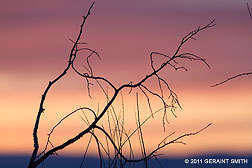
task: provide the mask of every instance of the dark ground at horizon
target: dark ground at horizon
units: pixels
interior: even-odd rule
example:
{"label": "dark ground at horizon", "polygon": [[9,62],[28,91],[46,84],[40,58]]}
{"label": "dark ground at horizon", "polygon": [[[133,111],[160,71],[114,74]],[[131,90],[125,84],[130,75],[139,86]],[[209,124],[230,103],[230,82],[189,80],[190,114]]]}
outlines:
{"label": "dark ground at horizon", "polygon": [[[175,157],[159,158],[159,163],[155,159],[151,159],[148,163],[148,168],[164,168],[168,167],[173,168],[252,168],[252,155],[222,155],[219,154],[215,155],[207,155],[191,156],[187,158],[185,157]],[[57,156],[53,156],[48,158],[44,164],[44,168],[80,168],[81,160],[82,162],[82,157],[75,157]],[[26,168],[28,164],[29,160],[29,155],[0,155],[0,168]],[[100,162],[98,158],[93,157],[89,157],[85,159],[85,164],[81,168],[94,168],[99,167]],[[143,167],[143,163],[135,164],[135,168],[139,168]],[[225,163],[214,163],[214,159],[219,159],[219,161],[225,161]],[[189,159],[189,163],[185,163],[185,159]],[[107,168],[108,163],[105,163]],[[125,166],[128,168],[130,165]],[[37,167],[42,168],[42,166]],[[237,163],[240,161],[240,164]],[[130,166],[133,168],[133,165]],[[236,163],[233,162],[236,161]]]}

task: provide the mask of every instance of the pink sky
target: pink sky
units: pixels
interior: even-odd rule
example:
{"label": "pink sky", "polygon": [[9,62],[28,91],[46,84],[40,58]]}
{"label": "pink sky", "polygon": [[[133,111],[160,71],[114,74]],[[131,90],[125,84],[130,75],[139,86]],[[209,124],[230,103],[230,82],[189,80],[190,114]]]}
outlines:
{"label": "pink sky", "polygon": [[[102,61],[95,58],[91,60],[95,74],[105,77],[117,86],[131,81],[136,82],[151,71],[149,63],[149,52],[156,51],[173,54],[182,37],[195,28],[209,23],[212,19],[216,19],[216,26],[199,33],[196,41],[191,41],[185,45],[182,51],[195,53],[206,59],[211,68],[197,62],[183,62],[188,68],[188,72],[181,71],[177,72],[169,68],[163,74],[179,97],[184,110],[178,110],[178,118],[171,117],[171,130],[180,133],[185,133],[197,130],[212,122],[213,126],[206,130],[202,134],[186,139],[188,146],[175,146],[178,154],[189,153],[230,152],[251,153],[252,147],[252,112],[251,103],[252,97],[251,76],[237,79],[217,88],[210,88],[209,86],[238,73],[251,71],[252,59],[252,22],[249,17],[245,1],[241,0],[217,1],[209,1],[193,0],[189,2],[180,0],[116,1],[105,1],[98,0],[95,5],[85,28],[84,41],[88,43],[88,47],[95,49],[100,53]],[[88,0],[71,2],[64,0],[56,2],[38,0],[40,1],[7,1],[1,2],[0,11],[0,99],[0,131],[3,136],[0,140],[0,153],[30,153],[32,149],[32,131],[41,95],[48,82],[64,69],[71,47],[71,43],[68,38],[75,39],[82,18],[92,1]],[[49,130],[59,119],[79,106],[86,106],[85,101],[89,102],[85,88],[86,84],[75,76],[67,75],[50,93],[46,104],[48,111],[43,115],[41,125],[41,139],[45,138]],[[94,87],[93,92],[97,97],[95,101],[100,101],[99,93]],[[66,125],[71,127],[71,123],[78,128],[74,120]],[[146,137],[150,137],[151,127],[146,132]],[[134,108],[134,102],[128,104],[130,110]],[[77,145],[72,152],[79,153]],[[158,122],[154,121],[154,127],[159,127]],[[59,137],[68,135],[59,132]],[[158,143],[160,139],[155,139]],[[168,149],[165,153],[169,153]]]}

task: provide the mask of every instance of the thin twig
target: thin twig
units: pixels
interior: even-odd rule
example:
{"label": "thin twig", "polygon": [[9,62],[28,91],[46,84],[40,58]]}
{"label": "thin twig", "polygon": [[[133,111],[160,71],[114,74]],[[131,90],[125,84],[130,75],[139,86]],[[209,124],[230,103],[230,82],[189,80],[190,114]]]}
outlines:
{"label": "thin twig", "polygon": [[90,131],[90,135],[91,133],[92,135],[95,139],[97,144],[97,148],[99,156],[100,164],[100,168],[104,167],[102,166],[103,160],[103,156],[101,152],[99,139],[98,138],[92,131]]}
{"label": "thin twig", "polygon": [[[136,94],[137,111],[136,118],[137,127],[139,128],[138,131],[139,140],[142,153],[143,158],[146,158],[146,150],[144,141],[143,137],[142,128],[140,120],[140,111],[139,107],[138,94]],[[147,160],[144,160],[145,164],[145,167],[147,168]]]}
{"label": "thin twig", "polygon": [[[78,37],[73,46],[69,59],[69,63],[67,67],[63,73],[57,77],[54,81],[50,82],[44,93],[44,94],[41,100],[41,104],[37,118],[34,130],[34,150],[30,162],[29,168],[33,168],[42,162],[49,156],[62,149],[70,145],[78,140],[86,134],[91,133],[95,137],[97,144],[100,159],[102,162],[102,156],[100,144],[106,153],[107,153],[105,149],[102,144],[94,133],[95,128],[101,130],[112,144],[116,152],[115,159],[119,159],[121,165],[127,162],[133,162],[146,161],[152,157],[159,150],[165,146],[171,143],[179,142],[178,140],[186,136],[194,135],[202,131],[208,127],[208,126],[197,132],[183,135],[171,141],[160,146],[148,155],[146,153],[143,140],[142,134],[141,127],[148,119],[144,120],[141,124],[139,119],[138,128],[131,134],[127,136],[127,140],[122,143],[122,133],[124,128],[123,125],[120,125],[120,116],[116,115],[115,111],[112,105],[117,98],[118,94],[125,88],[129,88],[131,89],[141,87],[151,94],[158,97],[163,101],[164,105],[163,110],[166,110],[166,108],[171,107],[171,110],[175,109],[174,104],[179,104],[177,98],[176,94],[170,89],[170,97],[172,98],[171,105],[168,105],[164,100],[162,95],[155,93],[150,89],[143,84],[151,78],[157,76],[160,83],[162,81],[168,85],[162,78],[157,75],[162,70],[169,65],[177,64],[176,59],[179,58],[193,60],[198,60],[206,63],[205,60],[192,54],[179,54],[181,48],[187,41],[191,39],[195,39],[194,36],[199,32],[203,30],[214,26],[214,20],[205,26],[203,27],[199,27],[189,33],[182,39],[180,44],[172,57],[167,56],[167,60],[161,64],[159,68],[154,68],[154,65],[152,63],[152,72],[145,76],[138,82],[134,84],[131,82],[127,84],[121,85],[118,89],[108,80],[102,77],[93,76],[93,72],[89,63],[88,73],[82,73],[77,70],[74,66],[74,62],[77,56],[78,52],[85,49],[79,49],[78,46],[82,33],[84,24],[86,20],[89,15],[94,3],[90,7],[86,16],[83,16],[83,20]],[[87,121],[89,125],[86,129],[82,131],[77,135],[69,139],[65,142],[57,146],[46,152],[40,157],[35,161],[34,155],[36,158],[38,147],[38,142],[37,135],[38,123],[40,119],[41,114],[44,110],[43,106],[46,94],[52,85],[56,82],[63,76],[64,76],[71,66],[75,72],[83,78],[95,80],[99,84],[103,91],[105,91],[98,81],[99,80],[103,81],[107,84],[113,88],[113,93],[111,98],[108,97],[108,93],[105,94],[107,98],[107,102],[105,106],[99,115],[97,115],[92,111],[95,115],[95,119],[91,122]],[[143,150],[143,158],[139,159],[135,159],[131,160],[126,158],[122,153],[122,147],[136,131],[140,131],[140,141]],[[104,115],[104,114],[109,112],[110,109],[112,109],[111,113],[115,128],[113,133],[112,128],[110,128],[110,135],[102,128],[97,125],[100,120]],[[117,147],[116,143],[118,143],[119,148]],[[94,50],[92,50],[94,54],[96,54]],[[125,162],[121,162],[123,158]],[[172,66],[176,69],[178,67]],[[150,117],[155,114],[154,112]]]}
{"label": "thin twig", "polygon": [[81,165],[80,163],[80,168],[82,168],[82,167],[84,163],[84,161],[86,157],[89,147],[91,143],[92,137],[94,136],[90,136],[88,143],[82,158]]}
{"label": "thin twig", "polygon": [[246,73],[242,73],[231,77],[223,81],[218,83],[211,86],[209,87],[215,87],[225,83],[233,79],[243,76],[247,75],[251,75],[252,73],[252,72],[248,72]]}
{"label": "thin twig", "polygon": [[130,160],[125,157],[120,151],[117,147],[112,139],[109,135],[105,130],[98,126],[96,126],[96,128],[102,131],[108,138],[120,156],[127,162],[138,162],[148,160],[154,156],[155,156],[155,152],[156,153],[163,148],[170,144],[177,143],[182,143],[181,141],[177,141],[183,138],[188,136],[192,136],[198,134],[206,129],[212,125],[212,123],[209,123],[208,125],[201,129],[195,132],[184,134],[168,142],[163,144],[164,145],[160,145],[155,149],[151,152],[145,157],[138,159]]}
{"label": "thin twig", "polygon": [[[86,107],[82,107],[80,108],[79,108],[68,114],[64,117],[53,127],[48,135],[47,144],[46,142],[45,148],[38,156],[38,157],[47,150],[47,149],[49,142],[52,146],[52,143],[50,142],[50,138],[52,134],[56,128],[57,127],[66,119],[72,115],[80,110],[83,110],[81,111],[86,110],[91,111],[94,115],[96,119],[96,115],[95,112],[91,109]],[[53,147],[54,149],[54,146]]]}
{"label": "thin twig", "polygon": [[250,17],[251,21],[252,20],[252,16],[249,5],[250,4],[246,3],[247,7]]}
{"label": "thin twig", "polygon": [[206,129],[213,124],[211,123],[208,124],[208,125],[198,131],[192,133],[184,134],[168,142],[163,144],[164,145],[159,146],[154,150],[147,156],[149,158],[155,153],[159,150],[170,144],[175,143],[179,140],[185,137],[195,135],[201,132]]}
{"label": "thin twig", "polygon": [[[94,5],[95,2],[93,2],[89,8],[88,12],[87,12],[86,16],[83,16],[83,21],[81,25],[80,31],[74,44],[71,50],[69,58],[68,63],[64,71],[57,77],[52,81],[49,81],[49,83],[43,94],[41,99],[39,108],[33,132],[33,135],[34,147],[30,160],[28,167],[29,168],[36,168],[39,163],[36,161],[35,161],[39,147],[39,142],[37,133],[38,131],[41,115],[44,111],[44,104],[47,94],[52,86],[54,84],[64,76],[65,76],[69,69],[72,63],[72,61],[74,58],[74,51],[78,44],[82,34],[84,25],[86,22],[86,20],[90,14],[91,10]],[[41,162],[46,159],[46,157],[39,161]],[[51,153],[51,154],[55,152],[55,151]]]}

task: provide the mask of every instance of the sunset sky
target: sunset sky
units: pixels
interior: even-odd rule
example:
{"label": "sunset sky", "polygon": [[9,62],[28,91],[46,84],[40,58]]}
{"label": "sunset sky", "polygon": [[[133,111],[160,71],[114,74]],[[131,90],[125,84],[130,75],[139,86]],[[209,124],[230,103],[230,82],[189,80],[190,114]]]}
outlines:
{"label": "sunset sky", "polygon": [[[223,153],[252,154],[252,75],[238,78],[214,88],[210,86],[236,74],[252,71],[252,23],[246,5],[248,1],[252,9],[252,1],[238,0],[213,0],[209,1],[199,0],[136,0],[119,1],[113,0],[104,1],[97,0],[84,29],[83,42],[88,42],[87,46],[99,52],[101,60],[95,57],[90,60],[95,75],[105,77],[116,86],[131,82],[137,82],[151,72],[149,56],[150,52],[156,51],[170,55],[174,53],[181,40],[185,35],[199,26],[203,26],[215,19],[216,26],[205,30],[196,35],[196,40],[191,40],[183,46],[181,52],[190,52],[205,58],[210,68],[201,62],[181,61],[179,65],[186,66],[188,71],[176,71],[170,67],[165,69],[160,75],[166,79],[173,91],[177,93],[183,109],[176,110],[177,119],[171,114],[168,115],[169,123],[166,132],[163,132],[161,114],[152,120],[144,127],[145,138],[150,152],[166,135],[176,132],[171,139],[186,133],[198,131],[209,123],[213,123],[213,125],[196,136],[186,137],[183,141],[188,145],[174,144],[162,150],[162,153],[172,156],[178,156],[196,154]],[[41,96],[49,81],[54,79],[65,68],[72,45],[68,38],[75,39],[79,30],[82,19],[92,1],[88,0],[62,0],[58,1],[40,0],[35,1],[3,0],[0,5],[0,136],[0,154],[31,154],[33,147],[32,132]],[[50,90],[45,105],[46,112],[42,114],[39,132],[40,141],[42,148],[50,130],[62,117],[81,106],[90,107],[96,110],[99,102],[100,111],[106,100],[100,89],[96,86],[91,86],[92,101],[88,96],[86,84],[86,80],[79,77],[71,71],[65,77]],[[134,113],[136,106],[136,92],[139,92],[140,106],[143,119],[151,113],[146,106],[146,100],[139,90],[135,90],[130,95],[126,89],[123,93],[125,104],[125,118],[130,128],[135,126]],[[85,125],[77,113],[66,121],[53,138],[54,145],[58,145],[79,132]],[[87,141],[85,135],[82,140],[73,146],[65,150],[64,154],[82,154],[84,149],[83,143]],[[158,99],[153,98],[153,108],[157,110],[163,106]],[[157,91],[159,85],[152,79],[147,85]],[[78,61],[84,65],[85,52],[83,53]],[[120,110],[120,97],[114,106]]]}

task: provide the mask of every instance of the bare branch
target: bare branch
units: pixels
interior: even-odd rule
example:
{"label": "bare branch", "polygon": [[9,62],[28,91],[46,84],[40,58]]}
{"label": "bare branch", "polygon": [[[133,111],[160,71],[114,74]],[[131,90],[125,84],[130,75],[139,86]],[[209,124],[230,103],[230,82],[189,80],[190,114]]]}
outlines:
{"label": "bare branch", "polygon": [[242,73],[231,77],[223,81],[218,83],[211,86],[209,87],[215,87],[225,83],[233,79],[243,76],[247,75],[251,75],[252,73],[252,72],[248,72],[246,73]]}
{"label": "bare branch", "polygon": [[158,145],[159,148],[162,144],[163,142],[165,144],[166,139],[170,137],[176,133],[174,132],[170,134],[163,139]]}
{"label": "bare branch", "polygon": [[72,60],[74,56],[74,51],[78,44],[81,36],[82,35],[82,31],[87,18],[90,14],[90,12],[94,4],[94,2],[93,2],[88,11],[88,12],[84,18],[82,23],[81,26],[80,31],[76,40],[71,50],[68,63],[64,71],[56,78],[52,81],[49,81],[49,83],[42,96],[38,112],[34,127],[33,134],[34,147],[31,158],[30,159],[29,166],[27,167],[32,168],[33,168],[37,166],[36,162],[35,161],[39,147],[38,136],[37,134],[40,120],[41,115],[44,111],[44,103],[48,92],[53,84],[54,84],[59,80],[66,74],[70,67],[72,63]]}
{"label": "bare branch", "polygon": [[246,3],[247,7],[250,17],[251,21],[252,20],[252,16],[250,8],[248,3]]}
{"label": "bare branch", "polygon": [[[86,78],[88,81],[88,79],[101,80],[105,82],[111,86],[115,91],[116,89],[116,88],[110,81],[103,77],[101,77],[90,75],[87,73],[82,73],[77,70],[74,66],[74,64],[72,64],[72,67],[75,72],[80,76]],[[91,71],[90,72],[91,74]]]}
{"label": "bare branch", "polygon": [[82,160],[80,166],[80,168],[82,168],[83,164],[87,154],[89,147],[91,143],[92,137],[94,136],[90,136],[87,146],[83,155]]}
{"label": "bare branch", "polygon": [[100,163],[100,168],[102,168],[102,162],[103,158],[100,147],[100,143],[98,137],[91,131],[90,130],[90,135],[91,133],[94,138],[95,138],[97,145],[98,150],[97,148],[97,150],[99,155]]}
{"label": "bare branch", "polygon": [[[96,56],[101,59],[99,55],[95,50],[88,48],[81,48],[80,46],[87,43],[80,42],[84,26],[94,4],[93,2],[87,13],[83,18],[79,33],[75,41],[69,39],[73,44],[67,65],[64,71],[56,78],[52,81],[50,81],[42,97],[39,110],[35,124],[33,133],[34,141],[34,148],[29,165],[29,168],[34,168],[50,156],[72,144],[77,141],[85,135],[90,133],[96,142],[100,159],[100,167],[102,167],[103,161],[103,151],[108,155],[109,159],[113,159],[111,165],[114,161],[119,161],[121,166],[129,162],[135,162],[144,161],[147,168],[147,161],[152,157],[156,157],[155,153],[170,143],[183,143],[178,140],[186,136],[195,135],[207,128],[210,124],[206,127],[194,133],[185,134],[167,143],[166,141],[171,135],[168,136],[163,139],[156,149],[147,155],[144,143],[142,128],[142,125],[159,111],[164,110],[163,119],[163,127],[166,120],[168,123],[166,109],[170,108],[173,115],[176,117],[174,113],[176,106],[181,107],[176,94],[171,89],[165,79],[159,76],[159,72],[163,70],[166,66],[170,66],[175,69],[181,69],[188,70],[183,66],[179,66],[177,60],[178,59],[185,59],[193,61],[200,61],[209,66],[204,59],[191,53],[180,53],[182,46],[191,39],[195,40],[194,36],[203,30],[215,26],[214,20],[205,26],[204,27],[200,27],[190,32],[185,36],[182,39],[178,47],[172,57],[158,52],[151,52],[150,57],[152,71],[136,83],[129,82],[131,83],[124,84],[119,87],[115,87],[110,81],[103,77],[95,76],[90,61],[91,57]],[[71,67],[77,75],[86,79],[87,83],[87,88],[89,96],[91,97],[90,90],[91,80],[95,80],[106,97],[107,101],[101,112],[96,114],[92,109],[84,107],[75,110],[63,118],[54,126],[49,134],[45,148],[37,158],[37,154],[39,147],[37,132],[41,115],[44,110],[43,106],[46,96],[52,85],[62,78],[67,72]],[[138,96],[137,94],[137,128],[130,134],[124,129],[124,110],[123,97],[122,101],[123,112],[117,114],[113,106],[114,101],[116,100],[119,93],[126,88],[130,88],[130,93],[133,88],[139,88],[146,97],[149,107],[151,111],[151,115],[145,119],[141,124],[140,119],[140,114]],[[50,137],[56,128],[67,118],[80,110],[87,110],[93,112],[94,118],[91,122],[84,112],[84,118],[81,117],[87,125],[87,127],[77,134],[61,144],[54,147],[50,140]],[[131,145],[130,139],[136,131],[138,131],[142,154],[142,159],[135,159]],[[88,51],[89,53],[86,59],[87,67],[83,66],[86,70],[84,73],[77,70],[74,63],[80,51]],[[163,102],[163,108],[155,112],[152,112],[151,103],[148,95],[157,97]],[[157,79],[160,91],[156,93],[146,85],[146,81],[153,77]],[[108,113],[109,133],[108,133],[103,126],[98,126],[98,123],[105,114]],[[102,131],[106,138],[107,150],[103,145],[94,131],[96,129]],[[123,147],[126,143],[128,142],[131,150],[129,159],[123,155]],[[165,61],[155,68],[154,63],[154,56],[160,56],[165,58]],[[105,82],[108,88],[110,86],[113,90],[111,98],[99,81]],[[165,86],[170,92],[168,99],[171,103],[167,103],[163,93],[163,86]],[[110,153],[108,142],[111,142],[115,153],[110,157]],[[47,150],[49,144],[52,145],[52,149]],[[112,120],[110,120],[109,115],[111,112]],[[88,149],[91,139],[91,137],[88,143]],[[86,149],[84,156],[86,156]],[[124,140],[126,135],[126,140]]]}
{"label": "bare branch", "polygon": [[175,57],[185,59],[187,59],[191,61],[200,61],[204,63],[208,66],[209,69],[211,67],[209,65],[206,61],[206,59],[200,57],[194,54],[190,53],[183,53]]}
{"label": "bare branch", "polygon": [[152,116],[154,119],[153,111],[151,105],[150,100],[148,96],[144,90],[139,86],[140,89],[145,96],[147,100],[148,105]]}
{"label": "bare branch", "polygon": [[[164,54],[157,52],[151,52],[150,56],[151,62],[151,67],[153,71],[153,72],[147,75],[138,82],[134,84],[131,82],[132,83],[122,85],[118,90],[120,91],[124,88],[128,88],[132,89],[140,86],[141,87],[145,88],[148,92],[160,98],[164,104],[165,108],[164,109],[164,117],[167,121],[166,114],[166,110],[167,104],[162,97],[163,97],[163,91],[161,86],[160,88],[161,92],[161,96],[158,94],[154,93],[144,86],[143,83],[154,76],[158,78],[159,87],[161,85],[160,83],[161,81],[165,83],[165,84],[171,92],[172,100],[171,110],[175,117],[174,110],[174,104],[178,104],[181,107],[179,103],[176,95],[169,87],[167,82],[157,75],[162,70],[168,65],[169,65],[176,69],[187,69],[182,66],[183,67],[177,67],[171,63],[177,63],[176,59],[178,58],[191,60],[192,61],[200,61],[204,62],[209,68],[209,66],[204,59],[194,54],[190,53],[185,53],[179,54],[180,50],[185,43],[189,40],[194,38],[194,36],[198,34],[201,31],[211,27],[215,26],[215,20],[212,20],[210,23],[202,27],[198,27],[198,28],[190,32],[185,36],[182,39],[178,47],[175,52],[171,57],[166,54]],[[167,61],[163,62],[158,68],[155,68],[153,62],[153,57],[154,55],[158,55],[167,58]]]}
{"label": "bare branch", "polygon": [[174,56],[176,56],[180,50],[184,43],[186,43],[188,40],[193,39],[195,38],[193,37],[201,31],[205,29],[210,28],[216,25],[215,23],[215,19],[213,20],[208,24],[201,28],[200,26],[196,29],[192,31],[185,36],[183,38],[181,41],[181,42],[174,54]]}
{"label": "bare branch", "polygon": [[[79,42],[76,44],[84,44],[82,45],[86,44],[85,45],[89,43],[83,42]],[[68,37],[69,41],[71,41],[74,45],[75,43],[75,41],[69,38]]]}
{"label": "bare branch", "polygon": [[[146,150],[144,140],[143,138],[142,127],[140,123],[141,123],[140,120],[140,111],[139,107],[138,94],[136,94],[137,111],[136,118],[136,122],[138,129],[139,127],[138,131],[138,135],[141,149],[143,158],[146,158]],[[145,165],[147,168],[147,162],[148,161],[144,160],[145,161]]]}
{"label": "bare branch", "polygon": [[57,127],[66,119],[70,116],[79,111],[80,110],[86,110],[90,111],[94,114],[95,118],[97,117],[95,113],[92,109],[86,107],[82,107],[80,108],[79,108],[70,113],[61,119],[52,129],[48,135],[47,144],[46,142],[45,148],[38,156],[38,157],[47,150],[48,144],[50,143],[53,147],[54,149],[54,147],[51,142],[50,139],[50,138],[52,134],[56,128]]}
{"label": "bare branch", "polygon": [[[167,65],[172,61],[174,61],[177,57],[181,57],[181,55],[177,56],[177,55],[184,43],[185,43],[194,36],[201,31],[208,28],[215,26],[214,21],[216,20],[211,21],[208,25],[207,25],[202,28],[199,27],[199,28],[191,32],[184,37],[181,42],[174,54],[174,55],[165,62],[157,69],[153,71],[153,72],[148,75],[147,75],[141,80],[137,83],[135,84],[127,84],[123,85],[118,89],[121,90],[121,89],[126,87],[133,88],[138,87],[140,85],[145,82],[145,81],[153,76],[159,72]],[[195,59],[190,59],[193,60],[197,60]]]}
{"label": "bare branch", "polygon": [[179,140],[185,137],[195,135],[201,132],[206,129],[213,124],[211,123],[209,123],[209,124],[200,130],[196,132],[185,134],[182,135],[174,139],[173,140],[163,144],[164,145],[160,145],[147,156],[148,158],[153,157],[151,156],[155,154],[153,153],[155,153],[159,150],[170,144],[178,142],[178,140]]}
{"label": "bare branch", "polygon": [[[168,142],[165,142],[165,141],[168,137],[172,135],[172,134],[169,135],[163,140],[161,142],[156,149],[155,149],[147,155],[144,157],[140,159],[136,159],[132,160],[127,159],[120,151],[117,147],[112,139],[105,130],[98,126],[95,127],[97,128],[103,132],[109,138],[110,142],[111,142],[118,153],[126,162],[138,162],[148,160],[154,156],[156,156],[155,153],[156,153],[163,148],[170,144],[175,143],[179,143],[186,144],[180,141],[179,140],[183,138],[188,136],[192,136],[198,134],[206,129],[212,125],[212,123],[209,123],[208,125],[198,131],[186,134],[184,134]],[[160,144],[164,143],[163,144],[163,145]]]}

